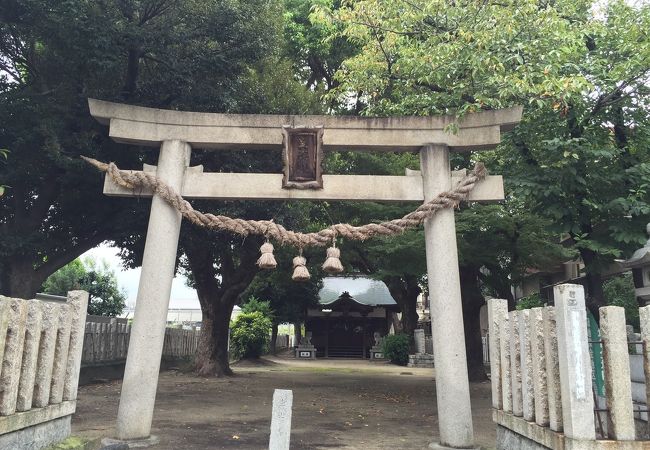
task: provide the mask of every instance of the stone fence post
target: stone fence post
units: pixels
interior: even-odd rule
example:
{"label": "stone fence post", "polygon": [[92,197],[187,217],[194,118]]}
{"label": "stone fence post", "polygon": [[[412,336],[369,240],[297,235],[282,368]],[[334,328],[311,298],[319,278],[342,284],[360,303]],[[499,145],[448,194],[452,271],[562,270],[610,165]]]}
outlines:
{"label": "stone fence post", "polygon": [[507,300],[499,299],[489,299],[487,305],[489,328],[489,335],[490,369],[492,389],[492,407],[499,410],[503,409],[503,403],[502,378],[504,375],[501,364],[501,355],[500,330],[503,325],[505,316],[507,318]]}
{"label": "stone fence post", "polygon": [[592,391],[592,381],[591,364],[588,343],[587,322],[584,291],[583,285],[563,284],[554,287],[554,295],[556,312],[558,352],[562,400],[563,423],[565,436],[577,440],[595,440],[594,403]]}
{"label": "stone fence post", "polygon": [[609,420],[608,427],[609,437],[618,440],[635,440],[635,429],[631,388],[630,363],[629,359],[625,319],[625,311],[623,307],[615,306],[600,307],[600,326],[603,345],[603,357],[606,388],[606,399],[609,411]]}

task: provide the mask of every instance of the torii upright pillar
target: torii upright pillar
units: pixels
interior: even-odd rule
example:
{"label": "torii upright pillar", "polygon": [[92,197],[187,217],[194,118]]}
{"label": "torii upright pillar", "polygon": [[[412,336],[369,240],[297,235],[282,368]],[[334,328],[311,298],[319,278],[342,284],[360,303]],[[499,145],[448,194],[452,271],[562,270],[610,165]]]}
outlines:
{"label": "torii upright pillar", "polygon": [[[440,211],[424,223],[427,269],[430,304],[430,311],[434,352],[434,361],[440,444],[433,444],[433,448],[471,448],[474,443],[463,319],[454,212],[448,208]],[[425,202],[430,201],[442,192],[452,190],[452,179],[449,160],[449,148],[445,145],[428,145],[421,149],[420,156]]]}
{"label": "torii upright pillar", "polygon": [[[151,427],[169,303],[174,272],[181,224],[181,214],[156,194],[152,202],[134,316],[119,404],[116,430],[118,439],[125,440],[149,439]],[[162,142],[156,175],[175,189],[181,189],[190,157],[190,147],[187,143],[177,140]]]}

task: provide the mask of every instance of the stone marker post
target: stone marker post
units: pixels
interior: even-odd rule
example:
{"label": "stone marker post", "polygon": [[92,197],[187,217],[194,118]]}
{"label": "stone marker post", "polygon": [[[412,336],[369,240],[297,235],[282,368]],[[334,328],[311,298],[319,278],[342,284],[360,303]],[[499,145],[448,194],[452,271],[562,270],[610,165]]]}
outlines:
{"label": "stone marker post", "polygon": [[606,399],[609,411],[608,433],[610,438],[617,440],[635,440],[635,427],[631,388],[630,364],[625,321],[625,311],[623,307],[617,306],[600,307],[600,320],[601,336],[603,343],[603,357],[605,376],[605,387]]}
{"label": "stone marker post", "polygon": [[425,344],[425,333],[424,329],[415,329],[414,332],[414,338],[416,353],[421,354],[426,353]]}
{"label": "stone marker post", "polygon": [[291,390],[287,390],[275,389],[273,397],[272,415],[271,426],[271,431],[269,443],[269,450],[289,450],[290,446],[290,440],[292,413],[292,406],[293,394]]}
{"label": "stone marker post", "polygon": [[592,377],[590,356],[588,344],[587,325],[584,290],[583,285],[564,284],[554,287],[558,349],[564,433],[566,437],[581,440],[595,440],[594,403],[592,389]]}
{"label": "stone marker post", "polygon": [[[152,198],[152,203],[133,323],[132,327],[119,406],[116,431],[119,439],[127,440],[148,438],[150,434],[166,324],[166,319],[171,290],[181,223],[181,214],[157,195]],[[185,170],[189,164],[190,146],[184,142],[175,140],[162,142],[156,175],[177,191],[181,191]]]}
{"label": "stone marker post", "polygon": [[[445,208],[424,223],[428,280],[431,307],[432,329],[436,374],[435,378],[439,424],[440,445],[456,448],[471,448],[474,442],[463,321],[454,213],[453,209]],[[432,144],[422,148],[420,154],[425,202],[429,201],[440,193],[451,189],[451,175],[449,159],[449,148],[445,145]]]}

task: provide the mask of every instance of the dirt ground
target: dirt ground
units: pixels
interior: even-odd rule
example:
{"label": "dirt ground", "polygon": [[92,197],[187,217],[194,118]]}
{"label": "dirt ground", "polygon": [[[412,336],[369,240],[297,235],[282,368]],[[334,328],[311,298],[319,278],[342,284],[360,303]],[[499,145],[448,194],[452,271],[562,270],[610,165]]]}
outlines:
{"label": "dirt ground", "polygon": [[[415,369],[357,360],[332,360],[298,361],[282,357],[265,359],[258,363],[243,362],[234,366],[236,377],[226,379],[202,378],[175,369],[161,373],[152,431],[161,441],[155,449],[266,449],[268,445],[273,390],[277,388],[294,390],[291,449],[425,449],[438,433],[433,369]],[[72,422],[73,434],[89,437],[112,436],[121,384],[117,381],[80,387],[77,409]],[[486,448],[494,448],[495,427],[491,420],[489,383],[471,384],[476,444]]]}

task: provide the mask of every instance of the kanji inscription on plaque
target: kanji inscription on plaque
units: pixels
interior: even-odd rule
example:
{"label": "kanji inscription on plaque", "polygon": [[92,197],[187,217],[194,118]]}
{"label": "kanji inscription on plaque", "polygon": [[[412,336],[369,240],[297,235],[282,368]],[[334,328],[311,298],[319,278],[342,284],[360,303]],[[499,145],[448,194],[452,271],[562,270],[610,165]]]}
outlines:
{"label": "kanji inscription on plaque", "polygon": [[284,126],[282,131],[284,140],[283,153],[284,171],[283,184],[283,188],[314,189],[322,189],[323,185],[322,180],[322,145],[323,127],[305,128],[306,127],[296,128],[288,126]]}

